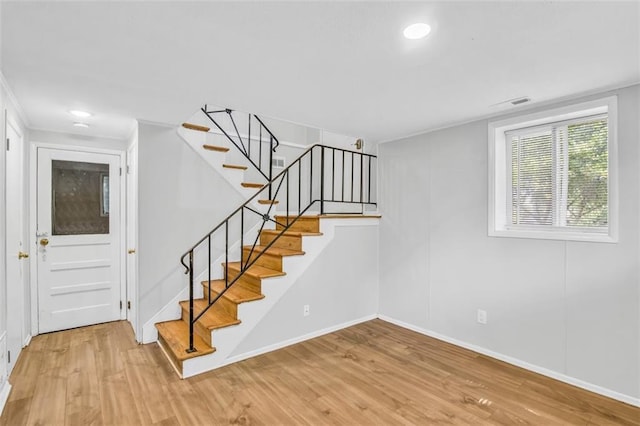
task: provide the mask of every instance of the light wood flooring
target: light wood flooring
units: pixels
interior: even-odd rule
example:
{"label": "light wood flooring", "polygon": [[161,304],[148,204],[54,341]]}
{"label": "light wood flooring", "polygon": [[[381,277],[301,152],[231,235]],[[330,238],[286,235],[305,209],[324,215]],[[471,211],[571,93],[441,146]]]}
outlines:
{"label": "light wood flooring", "polygon": [[13,389],[0,421],[4,425],[73,425],[106,424],[126,425],[157,424],[165,425],[264,424],[359,425],[440,424],[629,425],[640,425],[640,409],[608,399],[378,320],[374,320],[186,380],[177,377],[157,345],[136,345],[128,322],[118,322],[37,336],[20,357],[11,377]]}

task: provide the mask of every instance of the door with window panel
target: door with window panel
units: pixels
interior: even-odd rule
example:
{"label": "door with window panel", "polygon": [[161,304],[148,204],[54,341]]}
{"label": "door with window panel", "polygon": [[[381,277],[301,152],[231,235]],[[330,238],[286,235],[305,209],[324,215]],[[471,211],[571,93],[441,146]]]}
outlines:
{"label": "door with window panel", "polygon": [[38,173],[37,178],[37,244],[38,330],[42,333],[121,319],[121,280],[119,251],[120,241],[120,159],[118,155],[39,148],[37,152]]}

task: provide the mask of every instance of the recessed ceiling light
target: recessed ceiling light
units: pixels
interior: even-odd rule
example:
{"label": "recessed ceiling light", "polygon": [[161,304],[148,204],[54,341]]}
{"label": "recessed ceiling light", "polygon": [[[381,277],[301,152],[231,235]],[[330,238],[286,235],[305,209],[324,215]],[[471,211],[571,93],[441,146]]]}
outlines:
{"label": "recessed ceiling light", "polygon": [[73,126],[83,128],[87,128],[90,126],[86,123],[79,122],[75,122],[74,121]]}
{"label": "recessed ceiling light", "polygon": [[425,37],[429,34],[431,30],[430,26],[424,23],[417,23],[410,25],[404,29],[403,33],[406,39],[420,39]]}
{"label": "recessed ceiling light", "polygon": [[80,118],[87,118],[91,116],[93,114],[84,111],[78,110],[70,110],[69,112],[73,115]]}

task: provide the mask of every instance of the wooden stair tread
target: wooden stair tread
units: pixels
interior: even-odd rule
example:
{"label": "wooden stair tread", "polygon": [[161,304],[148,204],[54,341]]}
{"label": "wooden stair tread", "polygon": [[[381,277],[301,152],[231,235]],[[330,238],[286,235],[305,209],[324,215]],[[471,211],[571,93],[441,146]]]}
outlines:
{"label": "wooden stair tread", "polygon": [[189,327],[186,322],[179,320],[173,320],[171,321],[160,322],[155,324],[157,330],[164,341],[169,347],[164,349],[170,350],[175,358],[180,362],[192,358],[212,353],[216,350],[207,344],[201,337],[194,333],[194,345],[197,352],[189,353],[185,352],[189,345]]}
{"label": "wooden stair tread", "polygon": [[261,204],[277,204],[280,202],[277,200],[270,200],[264,199],[266,200],[258,200],[258,203]]}
{"label": "wooden stair tread", "polygon": [[[237,285],[233,285],[225,292],[223,296],[235,303],[243,303],[263,299],[265,296],[244,287]],[[224,278],[219,280],[211,280],[211,290],[217,294],[221,293],[226,286]],[[206,295],[207,281],[203,281],[202,284],[204,287]]]}
{"label": "wooden stair tread", "polygon": [[246,166],[241,165],[223,164],[223,168],[235,169],[242,170],[246,170],[249,168]]}
{"label": "wooden stair tread", "polygon": [[[281,234],[284,236],[321,236],[324,234],[320,232],[313,232],[293,231],[286,231]],[[263,233],[272,234],[276,234],[276,235],[281,233],[281,230],[273,230],[269,229],[267,230],[262,230]]]}
{"label": "wooden stair tread", "polygon": [[194,130],[204,132],[209,132],[210,128],[205,126],[189,123],[182,123],[182,127],[192,130]]}
{"label": "wooden stair tread", "polygon": [[[303,251],[294,250],[272,246],[266,250],[266,253],[278,256],[292,256],[303,255],[306,253]],[[259,253],[265,251],[266,246],[256,245],[254,248],[254,253]],[[244,246],[243,249],[251,249],[253,246]]]}
{"label": "wooden stair tread", "polygon": [[206,144],[204,144],[203,147],[205,150],[221,152],[228,152],[230,148],[218,146]]}
{"label": "wooden stair tread", "polygon": [[[258,265],[254,264],[245,271],[244,274],[257,278],[268,278],[282,276],[287,274],[284,272],[275,270]],[[229,262],[229,267],[230,271],[239,272],[241,267],[239,262]],[[224,262],[223,265],[224,268]]]}
{"label": "wooden stair tread", "polygon": [[[239,324],[241,321],[233,317],[222,310],[217,310],[212,307],[197,321],[200,324],[204,327],[210,330],[227,327],[228,326]],[[194,299],[194,316],[200,313],[207,307],[208,303],[206,299]],[[183,310],[189,310],[189,300],[186,301],[181,301],[180,304]]]}
{"label": "wooden stair tread", "polygon": [[264,187],[264,184],[247,182],[244,182],[240,184],[246,188],[260,188]]}

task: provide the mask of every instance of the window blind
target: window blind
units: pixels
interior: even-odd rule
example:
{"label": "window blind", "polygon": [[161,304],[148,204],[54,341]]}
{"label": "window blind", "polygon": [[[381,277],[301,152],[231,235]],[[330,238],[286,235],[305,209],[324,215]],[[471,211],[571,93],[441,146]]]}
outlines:
{"label": "window blind", "polygon": [[552,123],[536,127],[511,130],[506,133],[506,138],[511,154],[509,164],[511,181],[509,209],[512,226],[542,226],[592,228],[596,230],[606,230],[608,223],[608,137],[607,114]]}

